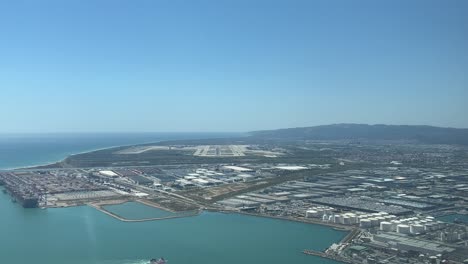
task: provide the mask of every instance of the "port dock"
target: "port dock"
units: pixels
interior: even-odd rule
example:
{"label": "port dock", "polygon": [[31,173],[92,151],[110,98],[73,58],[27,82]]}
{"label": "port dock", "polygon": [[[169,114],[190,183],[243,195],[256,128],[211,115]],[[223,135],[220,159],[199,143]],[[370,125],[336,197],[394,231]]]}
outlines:
{"label": "port dock", "polygon": [[[303,250],[303,253],[307,255],[317,256],[320,257],[330,259],[341,262],[346,263],[352,264],[356,263],[350,260],[343,257],[336,253],[336,251],[332,250],[330,248],[324,251],[319,251],[308,249]],[[355,228],[344,237],[343,238],[339,243],[339,245],[342,245],[346,247],[346,244],[350,243],[354,238],[360,234],[360,230],[356,228]]]}
{"label": "port dock", "polygon": [[354,263],[350,261],[339,256],[335,255],[328,254],[324,252],[307,249],[306,249],[302,251],[304,254],[309,255],[316,256],[333,260],[341,262],[350,264],[354,264]]}

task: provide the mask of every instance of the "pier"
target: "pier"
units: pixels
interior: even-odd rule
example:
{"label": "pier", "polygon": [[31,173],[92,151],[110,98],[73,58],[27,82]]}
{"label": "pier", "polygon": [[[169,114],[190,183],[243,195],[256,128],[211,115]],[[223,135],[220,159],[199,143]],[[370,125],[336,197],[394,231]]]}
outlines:
{"label": "pier", "polygon": [[[177,215],[160,217],[151,218],[137,219],[127,219],[111,212],[104,209],[101,204],[93,203],[89,203],[88,206],[92,207],[110,216],[123,222],[145,222],[150,221],[165,220],[170,219],[187,217],[194,216],[198,215],[201,212],[197,210],[198,211],[189,212],[186,214]],[[150,204],[145,204],[148,205]]]}
{"label": "pier", "polygon": [[[348,259],[341,256],[334,250],[327,249],[327,250],[323,251],[325,252],[306,249],[302,252],[307,255],[311,255],[329,259],[345,263],[354,264],[356,263]],[[350,232],[340,241],[339,245],[346,247],[346,243],[347,244],[353,240],[354,238],[360,234],[360,231],[357,227]]]}
{"label": "pier", "polygon": [[333,260],[345,263],[351,264],[355,264],[355,263],[350,261],[350,260],[343,258],[337,255],[332,255],[324,252],[307,249],[303,250],[303,252],[304,254],[309,255],[316,256]]}

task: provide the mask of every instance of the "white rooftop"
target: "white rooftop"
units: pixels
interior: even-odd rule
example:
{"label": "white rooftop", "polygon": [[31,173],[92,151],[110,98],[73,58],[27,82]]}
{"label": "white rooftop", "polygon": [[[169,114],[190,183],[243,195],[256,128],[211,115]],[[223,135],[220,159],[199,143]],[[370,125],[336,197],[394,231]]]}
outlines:
{"label": "white rooftop", "polygon": [[301,166],[279,166],[275,167],[275,168],[283,170],[287,170],[291,171],[302,170],[308,169],[307,167]]}

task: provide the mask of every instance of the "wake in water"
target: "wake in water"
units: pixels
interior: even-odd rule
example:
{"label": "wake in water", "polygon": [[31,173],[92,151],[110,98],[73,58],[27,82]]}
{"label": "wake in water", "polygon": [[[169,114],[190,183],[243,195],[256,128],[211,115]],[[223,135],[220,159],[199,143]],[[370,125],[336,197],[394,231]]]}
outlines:
{"label": "wake in water", "polygon": [[160,258],[156,259],[154,258],[150,260],[138,259],[140,260],[117,260],[109,261],[99,262],[99,264],[167,264],[167,260],[163,258]]}
{"label": "wake in water", "polygon": [[111,260],[98,263],[101,264],[150,264],[150,260],[148,259],[141,259],[137,260],[133,259],[134,260],[130,260],[126,259],[128,260]]}

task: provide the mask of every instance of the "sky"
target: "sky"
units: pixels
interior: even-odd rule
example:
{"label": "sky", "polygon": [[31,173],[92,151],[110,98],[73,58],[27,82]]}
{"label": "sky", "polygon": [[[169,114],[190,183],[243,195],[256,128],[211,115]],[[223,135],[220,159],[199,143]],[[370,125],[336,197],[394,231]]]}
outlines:
{"label": "sky", "polygon": [[355,0],[68,0],[0,0],[0,133],[103,132],[231,132],[309,126],[338,123],[418,124],[468,128],[468,1],[460,0]]}

